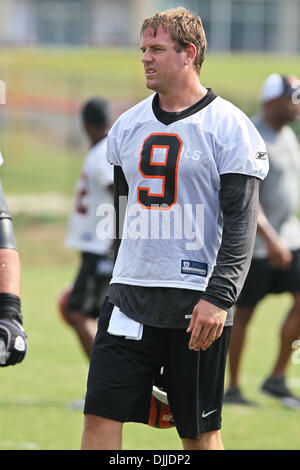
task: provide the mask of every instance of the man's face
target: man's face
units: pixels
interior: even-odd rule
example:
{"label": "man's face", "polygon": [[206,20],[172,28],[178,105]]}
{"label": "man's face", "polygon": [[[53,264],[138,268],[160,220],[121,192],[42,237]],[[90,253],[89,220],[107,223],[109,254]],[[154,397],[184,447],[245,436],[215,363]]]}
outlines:
{"label": "man's face", "polygon": [[145,30],[141,38],[141,50],[143,54],[141,60],[144,66],[147,88],[162,93],[174,88],[180,82],[181,74],[183,73],[185,66],[186,53],[184,49],[180,52],[175,51],[176,44],[171,38],[169,34],[159,27],[155,37],[152,27]]}
{"label": "man's face", "polygon": [[290,97],[286,96],[282,96],[276,100],[276,111],[277,117],[282,124],[286,124],[286,123],[295,121],[299,117],[300,111],[300,105],[298,104],[293,103],[292,99]]}

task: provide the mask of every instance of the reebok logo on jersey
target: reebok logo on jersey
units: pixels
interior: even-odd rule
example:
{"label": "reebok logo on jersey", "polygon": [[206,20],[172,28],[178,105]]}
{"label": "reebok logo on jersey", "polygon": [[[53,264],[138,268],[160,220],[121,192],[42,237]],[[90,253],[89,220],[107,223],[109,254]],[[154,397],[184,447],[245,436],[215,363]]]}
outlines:
{"label": "reebok logo on jersey", "polygon": [[256,157],[254,158],[261,160],[267,160],[268,157],[267,152],[257,152]]}

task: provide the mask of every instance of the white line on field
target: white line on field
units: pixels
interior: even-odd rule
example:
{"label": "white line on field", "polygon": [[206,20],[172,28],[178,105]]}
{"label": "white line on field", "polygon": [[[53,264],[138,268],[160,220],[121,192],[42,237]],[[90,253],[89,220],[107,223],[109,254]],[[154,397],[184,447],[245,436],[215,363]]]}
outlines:
{"label": "white line on field", "polygon": [[21,213],[28,213],[31,215],[44,214],[53,213],[57,215],[63,215],[69,212],[71,208],[72,200],[63,194],[56,192],[47,192],[49,193],[35,194],[9,194],[5,195],[6,200],[10,211],[14,215]]}
{"label": "white line on field", "polygon": [[7,440],[0,440],[0,448],[5,449],[13,448],[14,449],[18,449],[35,450],[39,448],[39,447],[36,443],[32,442],[21,441]]}

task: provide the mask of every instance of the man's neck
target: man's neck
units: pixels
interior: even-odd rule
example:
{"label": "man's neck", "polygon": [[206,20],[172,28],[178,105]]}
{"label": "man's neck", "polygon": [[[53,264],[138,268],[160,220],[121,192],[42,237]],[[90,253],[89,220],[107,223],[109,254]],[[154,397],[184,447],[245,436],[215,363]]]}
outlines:
{"label": "man's neck", "polygon": [[107,134],[105,133],[101,133],[101,134],[94,136],[90,139],[91,148],[92,147],[93,147],[99,143],[104,137],[106,137]]}
{"label": "man's neck", "polygon": [[182,87],[172,92],[168,90],[166,93],[162,92],[158,92],[159,98],[159,105],[164,111],[171,112],[180,112],[188,108],[203,98],[207,93],[207,89],[203,86],[198,82],[187,87]]}
{"label": "man's neck", "polygon": [[285,123],[280,122],[275,118],[271,115],[267,113],[264,113],[263,118],[264,120],[274,131],[278,132],[283,128],[284,124]]}

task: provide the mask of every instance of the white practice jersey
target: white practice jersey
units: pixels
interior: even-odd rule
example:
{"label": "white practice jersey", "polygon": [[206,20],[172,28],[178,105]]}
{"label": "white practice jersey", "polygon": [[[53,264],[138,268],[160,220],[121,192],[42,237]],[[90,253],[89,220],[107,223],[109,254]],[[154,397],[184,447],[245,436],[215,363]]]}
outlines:
{"label": "white practice jersey", "polygon": [[222,214],[219,200],[220,176],[227,173],[238,173],[264,179],[268,170],[268,162],[264,142],[254,126],[244,113],[229,102],[214,95],[211,89],[208,94],[182,118],[165,123],[158,115],[153,104],[158,95],[151,96],[124,113],[116,122],[109,133],[107,154],[109,162],[122,167],[129,187],[129,192],[122,239],[113,273],[112,283],[154,287],[158,286],[205,290],[214,267],[222,236]]}
{"label": "white practice jersey", "polygon": [[[75,191],[74,204],[70,218],[65,242],[68,247],[97,254],[106,254],[111,247],[113,238],[113,232],[104,237],[97,236],[97,225],[100,219],[101,212],[100,208],[106,205],[113,206],[113,198],[111,190],[109,188],[113,183],[113,167],[108,163],[106,157],[107,139],[106,137],[89,150],[84,163],[80,177],[76,185]],[[108,228],[113,230],[113,226]]]}

